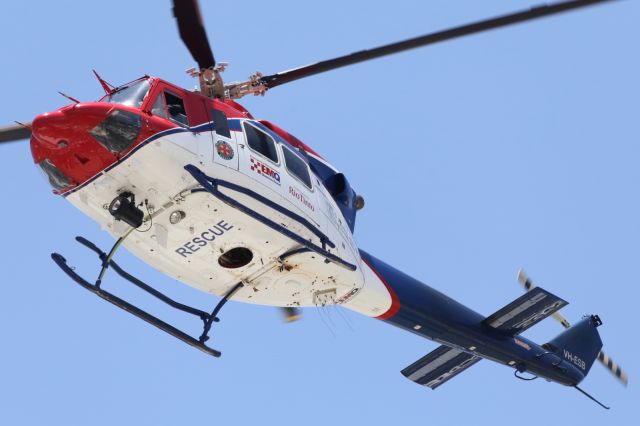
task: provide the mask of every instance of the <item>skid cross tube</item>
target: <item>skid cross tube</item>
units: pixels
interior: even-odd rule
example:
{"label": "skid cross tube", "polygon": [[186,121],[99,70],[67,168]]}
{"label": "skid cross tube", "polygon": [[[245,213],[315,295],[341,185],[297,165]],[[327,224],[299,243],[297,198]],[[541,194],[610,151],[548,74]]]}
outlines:
{"label": "skid cross tube", "polygon": [[[209,177],[196,167],[189,164],[184,167],[203,188],[199,189],[195,189],[191,192],[206,191],[228,205],[246,214],[287,237],[306,248],[324,257],[328,261],[332,262],[348,270],[354,271],[358,268],[354,265],[331,253],[325,249],[325,245],[334,246],[332,242],[318,230],[309,225],[305,219],[285,209],[257,194],[243,187],[227,182]],[[250,196],[258,201],[295,220],[314,232],[320,239],[323,247],[318,246],[279,224],[266,217],[236,200],[226,195],[219,190],[217,186],[223,186]]]}
{"label": "skid cross tube", "polygon": [[[77,241],[97,254],[102,262],[101,275],[96,283],[92,284],[79,275],[67,263],[66,259],[58,253],[52,253],[51,256],[55,263],[74,281],[86,289],[103,299],[153,325],[165,332],[211,356],[220,357],[222,352],[209,347],[205,343],[209,338],[208,334],[213,323],[219,321],[218,314],[220,310],[229,299],[243,286],[241,282],[235,285],[218,303],[210,315],[206,312],[177,302],[125,271],[111,258],[114,250],[108,255],[90,241],[82,237],[76,237]],[[197,339],[109,292],[100,287],[101,277],[109,266],[119,275],[141,289],[176,309],[199,317],[203,322],[203,334]]]}
{"label": "skid cross tube", "polygon": [[[206,312],[175,301],[122,269],[114,260],[110,259],[107,265],[111,267],[117,274],[133,284],[176,309],[195,315],[202,319],[205,323],[209,318],[209,314]],[[93,243],[83,237],[77,235],[76,241],[95,252],[104,263],[106,259],[105,253]]]}

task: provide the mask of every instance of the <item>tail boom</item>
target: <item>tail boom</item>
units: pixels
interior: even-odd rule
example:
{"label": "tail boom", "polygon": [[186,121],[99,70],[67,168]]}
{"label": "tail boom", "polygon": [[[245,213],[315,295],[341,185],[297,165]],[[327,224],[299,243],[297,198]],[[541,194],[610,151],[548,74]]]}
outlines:
{"label": "tail boom", "polygon": [[[565,305],[565,301],[541,289],[530,293],[531,300],[523,296],[487,318],[445,295],[368,254],[361,250],[367,283],[389,292],[387,310],[372,316],[423,337],[437,342],[460,353],[468,354],[468,358],[485,358],[511,367],[521,372],[527,371],[535,375],[568,386],[574,386],[582,381],[599,352],[601,344],[596,328],[600,323],[587,318],[545,345],[539,345],[519,335],[523,331]],[[442,364],[447,371],[437,377],[437,387],[449,378],[463,370],[458,364],[451,366]],[[363,307],[366,293],[365,289],[344,307],[350,308],[352,303]],[[585,348],[573,343],[586,335],[594,343]],[[428,384],[432,378],[426,375],[414,381],[419,383],[429,378]],[[428,363],[424,358],[411,365]],[[368,283],[374,279],[377,283]]]}

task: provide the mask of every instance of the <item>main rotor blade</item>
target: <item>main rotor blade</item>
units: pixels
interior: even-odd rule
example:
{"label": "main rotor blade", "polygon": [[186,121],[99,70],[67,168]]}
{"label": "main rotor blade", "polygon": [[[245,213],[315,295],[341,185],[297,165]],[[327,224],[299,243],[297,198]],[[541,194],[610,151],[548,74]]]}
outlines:
{"label": "main rotor blade", "polygon": [[202,20],[197,0],[173,0],[173,13],[177,21],[180,36],[194,59],[198,64],[201,70],[215,67],[215,61]]}
{"label": "main rotor blade", "polygon": [[31,131],[28,127],[28,125],[23,125],[18,124],[0,128],[0,143],[7,142],[16,141],[25,139],[29,139],[31,136]]}
{"label": "main rotor blade", "polygon": [[537,6],[527,10],[476,22],[402,41],[367,50],[357,52],[336,58],[327,60],[260,78],[259,82],[270,88],[299,79],[338,68],[415,48],[489,30],[514,24],[596,4],[616,0],[573,0],[547,5]]}

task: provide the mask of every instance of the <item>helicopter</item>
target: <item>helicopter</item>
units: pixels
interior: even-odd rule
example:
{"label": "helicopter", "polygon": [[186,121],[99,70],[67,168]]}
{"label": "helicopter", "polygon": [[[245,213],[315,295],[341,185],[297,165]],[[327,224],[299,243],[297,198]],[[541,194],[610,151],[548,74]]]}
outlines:
{"label": "helicopter", "polygon": [[[34,157],[57,191],[119,238],[116,249],[122,242],[131,252],[172,277],[227,299],[289,307],[337,304],[398,325],[420,335],[434,339],[434,327],[430,319],[401,318],[404,302],[392,283],[400,273],[357,248],[352,238],[356,213],[365,202],[350,186],[346,177],[305,144],[272,123],[255,119],[232,99],[247,94],[262,94],[282,83],[323,70],[393,51],[397,46],[372,53],[371,51],[271,76],[256,75],[244,82],[222,85],[221,68],[190,48],[201,69],[193,72],[200,81],[200,93],[189,92],[154,77],[145,77],[115,88],[98,77],[106,95],[98,104],[75,102],[68,107],[36,118],[31,125],[14,127],[3,133],[9,138],[21,138],[31,132]],[[445,346],[405,371],[408,378],[434,388],[486,356],[516,367],[517,372],[529,371],[566,384],[576,382],[594,356],[572,355],[559,362],[560,346],[550,353],[516,335],[514,330],[499,330],[499,340],[542,356],[525,361],[505,360],[479,345],[449,337],[437,337]],[[220,354],[205,345],[207,334],[193,341],[156,319],[151,318],[102,289],[100,279],[92,285],[74,273],[60,254],[53,259],[73,278],[100,296],[159,326],[211,355]],[[554,302],[550,305],[532,307],[517,334],[550,314],[554,314],[565,302],[549,293],[534,289],[515,308],[539,299]],[[567,2],[558,7],[540,8],[513,17],[498,19],[499,25],[598,2]],[[196,3],[175,2],[180,28],[199,28]],[[126,274],[108,255],[83,238],[80,242],[98,253],[102,261],[101,278],[107,267]],[[203,319],[205,330],[217,319],[218,309],[211,314],[187,310]],[[428,376],[416,375],[455,354],[450,363]],[[434,301],[429,313],[450,302],[434,293],[425,298]],[[487,328],[501,316],[494,316],[468,319]],[[591,316],[579,325],[590,332],[600,321]],[[450,34],[456,36],[495,24],[496,20]],[[449,321],[469,313],[462,307],[454,313],[443,315]],[[72,129],[64,123],[76,113],[80,117]],[[178,175],[167,176],[176,161],[182,166]],[[212,268],[211,262],[199,257],[205,252],[215,257]],[[91,129],[86,139],[73,132]],[[187,13],[179,9],[184,3],[192,6]],[[64,164],[68,159],[77,162],[72,168]],[[198,112],[199,101],[210,103]],[[154,170],[146,170],[143,165],[155,163]],[[576,375],[568,379],[562,375],[569,371]],[[269,253],[258,247],[269,243]],[[615,374],[624,378],[622,371],[614,367]],[[401,47],[413,47],[416,40]],[[192,141],[204,138],[206,143]],[[165,138],[172,143],[159,143]]]}

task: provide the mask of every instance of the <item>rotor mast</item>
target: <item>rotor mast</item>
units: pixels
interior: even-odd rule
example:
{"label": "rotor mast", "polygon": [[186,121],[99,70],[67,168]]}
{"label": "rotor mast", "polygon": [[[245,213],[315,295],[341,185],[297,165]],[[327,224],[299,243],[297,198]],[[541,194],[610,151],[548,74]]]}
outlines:
{"label": "rotor mast", "polygon": [[200,93],[210,98],[225,99],[225,89],[223,80],[220,74],[226,69],[227,63],[221,62],[216,67],[212,67],[205,69],[196,70],[196,68],[191,68],[186,70],[187,74],[194,78],[198,78],[199,83]]}

